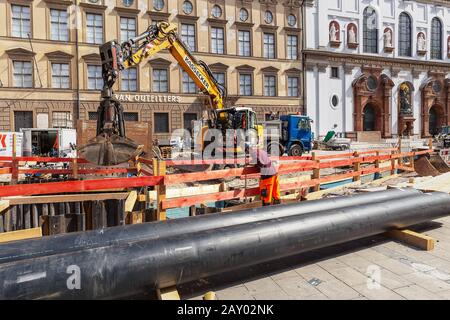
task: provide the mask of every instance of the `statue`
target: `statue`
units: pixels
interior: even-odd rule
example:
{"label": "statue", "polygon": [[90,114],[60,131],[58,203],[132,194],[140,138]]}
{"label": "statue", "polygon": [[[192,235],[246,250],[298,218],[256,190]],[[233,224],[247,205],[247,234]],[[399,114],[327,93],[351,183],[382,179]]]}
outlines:
{"label": "statue", "polygon": [[450,36],[448,39],[448,45],[447,43],[448,49],[447,47],[448,52],[448,56],[450,56]]}
{"label": "statue", "polygon": [[353,43],[352,44],[356,43],[356,37],[355,26],[353,25],[351,25],[348,32],[349,39],[349,43]]}
{"label": "statue", "polygon": [[423,33],[419,33],[418,42],[418,50],[421,51],[426,51],[426,46],[427,46],[425,37]]}
{"label": "statue", "polygon": [[336,27],[334,22],[332,23],[331,24],[329,33],[330,35],[330,41],[334,42],[338,41],[337,35],[338,31]]}
{"label": "statue", "polygon": [[409,86],[405,83],[403,83],[400,87],[399,95],[400,97],[400,113],[403,114],[408,115],[412,114],[411,99],[411,95]]}
{"label": "statue", "polygon": [[392,48],[392,33],[390,29],[386,29],[384,33],[384,47],[387,48]]}

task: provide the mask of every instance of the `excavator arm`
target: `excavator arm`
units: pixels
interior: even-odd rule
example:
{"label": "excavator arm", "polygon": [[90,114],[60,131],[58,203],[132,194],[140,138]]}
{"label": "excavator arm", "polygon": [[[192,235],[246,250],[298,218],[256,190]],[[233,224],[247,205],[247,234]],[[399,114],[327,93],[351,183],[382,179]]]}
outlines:
{"label": "excavator arm", "polygon": [[102,62],[102,73],[104,84],[102,92],[102,101],[98,109],[97,130],[97,137],[79,150],[81,156],[91,162],[101,165],[113,165],[126,162],[138,152],[139,147],[132,141],[126,138],[125,126],[123,116],[123,108],[118,100],[113,97],[113,87],[122,71],[136,66],[152,57],[159,52],[167,49],[178,63],[182,69],[188,73],[200,90],[210,98],[210,102],[208,111],[210,128],[226,129],[233,128],[233,116],[236,110],[235,108],[225,108],[226,89],[217,82],[207,64],[202,61],[198,61],[179,37],[177,33],[177,25],[161,22],[156,25],[152,25],[143,33],[121,44],[114,40],[104,44],[99,48]]}

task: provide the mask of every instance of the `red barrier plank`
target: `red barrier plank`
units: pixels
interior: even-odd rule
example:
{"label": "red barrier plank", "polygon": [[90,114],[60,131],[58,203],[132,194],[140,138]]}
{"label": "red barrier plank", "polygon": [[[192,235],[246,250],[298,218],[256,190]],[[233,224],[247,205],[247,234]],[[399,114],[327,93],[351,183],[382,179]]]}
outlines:
{"label": "red barrier plank", "polygon": [[163,181],[163,177],[144,177],[122,178],[108,179],[90,180],[76,181],[54,182],[49,183],[13,185],[7,186],[0,186],[0,197],[13,196],[20,196],[39,195],[50,194],[65,193],[89,191],[101,190],[105,190],[151,186],[157,185]]}
{"label": "red barrier plank", "polygon": [[199,195],[188,197],[183,197],[163,200],[162,205],[163,209],[168,209],[172,208],[185,207],[203,203],[216,201],[229,200],[237,198],[242,198],[246,197],[255,196],[259,194],[259,188],[251,188],[253,189],[240,190],[236,190],[230,191],[211,194]]}
{"label": "red barrier plank", "polygon": [[[74,158],[63,158],[43,157],[16,157],[17,161],[21,161],[25,162],[29,161],[36,162],[48,162],[52,163],[65,162],[73,162]],[[0,156],[0,161],[12,161],[12,157],[8,157]],[[77,159],[78,163],[88,163],[88,161],[84,159],[79,158]]]}
{"label": "red barrier plank", "polygon": [[258,173],[260,169],[253,167],[246,167],[244,168],[238,168],[219,170],[210,171],[204,172],[198,172],[179,174],[167,175],[164,181],[166,185],[170,184],[186,182],[190,182],[203,181],[217,179],[232,177],[240,176],[250,174]]}

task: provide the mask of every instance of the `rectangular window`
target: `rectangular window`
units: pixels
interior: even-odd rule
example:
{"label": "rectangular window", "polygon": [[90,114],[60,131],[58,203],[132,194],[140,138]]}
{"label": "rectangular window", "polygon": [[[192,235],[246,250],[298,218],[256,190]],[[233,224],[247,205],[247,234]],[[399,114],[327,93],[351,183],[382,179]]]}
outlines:
{"label": "rectangular window", "polygon": [[69,112],[53,112],[52,115],[52,122],[53,128],[72,128],[73,126],[72,114]]}
{"label": "rectangular window", "polygon": [[152,76],[153,74],[153,92],[168,92],[168,73],[167,69],[153,69]]}
{"label": "rectangular window", "polygon": [[12,14],[12,36],[15,37],[27,38],[28,34],[31,33],[31,29],[30,18],[31,20],[30,8],[29,6],[13,5],[11,6]]}
{"label": "rectangular window", "polygon": [[217,54],[224,54],[224,29],[219,27],[211,27],[211,52]]}
{"label": "rectangular window", "polygon": [[264,78],[264,95],[267,96],[276,96],[276,76],[272,75],[265,75]]}
{"label": "rectangular window", "polygon": [[197,114],[195,113],[184,113],[183,118],[184,129],[191,130],[192,128],[192,122],[196,120],[197,120]]}
{"label": "rectangular window", "polygon": [[136,20],[135,18],[121,17],[120,20],[121,40],[121,42],[124,42],[131,38],[134,38],[136,35]]}
{"label": "rectangular window", "polygon": [[182,79],[183,93],[197,93],[197,87],[194,81],[189,75],[187,72],[183,71],[182,74]]}
{"label": "rectangular window", "polygon": [[101,14],[97,14],[87,13],[86,16],[86,39],[87,43],[96,44],[102,44],[103,42],[103,17]]}
{"label": "rectangular window", "polygon": [[98,113],[96,112],[88,112],[88,120],[98,120]]}
{"label": "rectangular window", "polygon": [[29,61],[13,61],[13,73],[14,87],[23,88],[31,88],[33,85],[33,74],[32,63]]}
{"label": "rectangular window", "polygon": [[102,67],[98,65],[89,65],[87,66],[88,76],[88,89],[91,90],[101,90],[103,87],[102,71]]}
{"label": "rectangular window", "polygon": [[181,27],[181,38],[183,42],[187,45],[190,50],[195,51],[196,49],[196,34],[195,25],[191,24],[182,24]]}
{"label": "rectangular window", "polygon": [[128,122],[138,122],[139,120],[139,114],[136,112],[124,112],[124,120]]}
{"label": "rectangular window", "polygon": [[68,41],[69,39],[68,24],[68,17],[67,12],[68,11],[64,10],[50,9],[51,28],[51,32],[50,36],[51,40],[64,41]]}
{"label": "rectangular window", "polygon": [[133,92],[137,91],[137,69],[135,68],[131,68],[122,71],[122,75],[121,88],[122,91],[129,91]]}
{"label": "rectangular window", "polygon": [[157,133],[168,133],[169,131],[169,114],[167,113],[154,113],[154,128],[155,128],[154,132]]}
{"label": "rectangular window", "polygon": [[288,96],[291,97],[298,97],[299,95],[299,78],[297,77],[293,77],[289,76],[288,79]]}
{"label": "rectangular window", "polygon": [[221,72],[213,72],[213,75],[215,79],[216,79],[219,84],[225,87],[226,86],[225,73]]}
{"label": "rectangular window", "polygon": [[52,88],[68,89],[70,87],[69,64],[67,63],[53,63],[51,64],[52,68]]}
{"label": "rectangular window", "polygon": [[287,38],[287,59],[291,59],[296,60],[298,57],[298,37],[295,35],[288,35]]}
{"label": "rectangular window", "polygon": [[33,111],[14,111],[14,128],[15,132],[20,132],[20,129],[25,128],[33,128]]}
{"label": "rectangular window", "polygon": [[240,30],[239,31],[238,37],[239,45],[239,55],[242,56],[251,56],[251,46],[250,31]]}
{"label": "rectangular window", "polygon": [[240,74],[239,77],[239,91],[240,95],[245,96],[251,96],[252,94],[252,78],[251,74]]}
{"label": "rectangular window", "polygon": [[339,68],[337,67],[331,67],[331,78],[339,78]]}
{"label": "rectangular window", "polygon": [[273,59],[275,58],[275,35],[271,33],[264,33],[263,37],[264,39],[264,58]]}

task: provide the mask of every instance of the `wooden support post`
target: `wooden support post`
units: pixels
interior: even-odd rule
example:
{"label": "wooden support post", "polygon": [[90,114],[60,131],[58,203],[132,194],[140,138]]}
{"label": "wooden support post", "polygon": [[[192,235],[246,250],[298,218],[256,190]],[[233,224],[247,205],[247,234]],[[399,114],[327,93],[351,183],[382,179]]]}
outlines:
{"label": "wooden support post", "polygon": [[395,151],[391,151],[391,171],[391,175],[394,175],[396,171],[395,166],[396,168],[396,159],[394,158],[392,158],[396,153]]}
{"label": "wooden support post", "polygon": [[428,146],[430,150],[433,150],[433,139],[431,138],[429,138],[428,142]]}
{"label": "wooden support post", "polygon": [[75,157],[74,159],[73,157],[72,164],[73,178],[76,179],[78,179],[78,159]]}
{"label": "wooden support post", "polygon": [[414,159],[414,155],[410,155],[412,156],[409,156],[409,161],[410,167],[413,169],[411,170],[415,170]]}
{"label": "wooden support post", "polygon": [[37,238],[42,237],[42,230],[39,226],[38,228],[36,228],[21,230],[14,231],[2,233],[0,235],[0,243],[19,240]]}
{"label": "wooden support post", "polygon": [[[402,152],[402,140],[400,136],[398,139],[398,154],[401,154]],[[402,157],[399,157],[397,160],[397,162],[399,166],[403,165],[403,161]]]}
{"label": "wooden support post", "polygon": [[[353,178],[353,181],[356,182],[361,180],[361,174],[360,172],[361,168],[361,164],[360,160],[356,160],[358,161],[355,161],[353,167],[353,171],[357,173],[356,174]],[[359,155],[357,151],[355,151],[353,155],[354,158],[359,158]]]}
{"label": "wooden support post", "polygon": [[[166,220],[166,212],[162,207],[162,203],[166,198],[166,187],[164,181],[163,182],[156,186],[155,187],[157,195],[157,221]],[[154,176],[165,176],[166,174],[166,162],[163,160],[159,160],[155,158],[153,160],[153,168]]]}
{"label": "wooden support post", "polygon": [[178,292],[176,286],[168,288],[160,289],[158,289],[156,290],[157,294],[159,300],[180,300],[180,296]]}
{"label": "wooden support post", "polygon": [[[312,180],[316,179],[320,179],[320,159],[317,158],[317,156],[316,152],[312,152],[312,160],[317,164],[317,168],[313,169],[313,173],[311,177]],[[320,183],[314,184],[313,191],[319,191],[320,189]]]}
{"label": "wooden support post", "polygon": [[435,244],[436,240],[428,236],[409,230],[392,230],[387,233],[388,236],[412,246],[419,248],[423,250],[430,251],[434,249]]}
{"label": "wooden support post", "polygon": [[62,234],[66,232],[66,223],[65,216],[61,215],[58,215],[54,216],[41,216],[42,233],[45,235],[49,235]]}
{"label": "wooden support post", "polygon": [[12,159],[11,178],[11,185],[13,185],[17,184],[19,176],[19,164],[16,157],[17,157],[17,147],[16,149],[17,139],[15,132],[13,135],[12,152]]}

